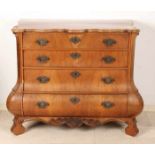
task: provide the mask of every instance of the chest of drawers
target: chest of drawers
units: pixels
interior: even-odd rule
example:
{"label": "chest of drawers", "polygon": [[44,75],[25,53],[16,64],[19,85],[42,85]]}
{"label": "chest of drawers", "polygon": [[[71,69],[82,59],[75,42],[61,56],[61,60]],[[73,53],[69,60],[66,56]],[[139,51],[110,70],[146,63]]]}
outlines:
{"label": "chest of drawers", "polygon": [[85,125],[93,127],[107,122],[116,121],[127,123],[126,133],[132,136],[136,135],[138,131],[136,124],[136,116],[142,111],[143,105],[143,101],[134,84],[133,79],[134,53],[135,39],[139,31],[138,29],[134,28],[130,22],[106,22],[96,21],[82,22],[78,21],[72,22],[66,21],[62,22],[32,21],[21,21],[19,25],[13,28],[17,41],[18,65],[18,78],[17,83],[8,98],[7,103],[7,107],[15,116],[13,125],[11,129],[14,134],[19,134],[24,133],[25,129],[22,123],[29,120],[37,120],[54,125],[66,125],[70,127],[78,127]]}

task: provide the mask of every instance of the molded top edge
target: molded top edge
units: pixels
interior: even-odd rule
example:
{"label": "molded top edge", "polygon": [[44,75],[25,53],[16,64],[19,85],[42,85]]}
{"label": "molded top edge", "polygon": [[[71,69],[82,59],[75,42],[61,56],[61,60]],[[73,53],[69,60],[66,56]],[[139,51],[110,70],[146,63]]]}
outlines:
{"label": "molded top edge", "polygon": [[36,31],[34,32],[51,32],[55,31],[60,32],[64,31],[69,32],[75,31],[80,32],[90,31],[104,32],[102,31],[113,32],[125,32],[123,31],[132,32],[139,32],[139,28],[138,30],[135,26],[134,28],[134,22],[131,20],[34,20],[30,19],[32,20],[21,20],[19,21],[17,26],[13,27],[12,31],[15,32]]}

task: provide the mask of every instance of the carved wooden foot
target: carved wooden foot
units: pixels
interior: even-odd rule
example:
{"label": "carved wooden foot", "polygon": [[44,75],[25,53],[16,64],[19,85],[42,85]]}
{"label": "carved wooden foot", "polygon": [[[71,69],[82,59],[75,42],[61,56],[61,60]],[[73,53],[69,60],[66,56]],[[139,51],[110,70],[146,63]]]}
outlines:
{"label": "carved wooden foot", "polygon": [[23,125],[21,124],[24,122],[24,118],[20,117],[15,117],[14,120],[13,127],[12,125],[11,131],[16,135],[17,135],[21,134],[25,132],[25,129]]}
{"label": "carved wooden foot", "polygon": [[131,136],[136,136],[136,135],[139,131],[136,124],[136,119],[134,118],[129,119],[126,123],[129,125],[125,128],[126,135],[127,134]]}

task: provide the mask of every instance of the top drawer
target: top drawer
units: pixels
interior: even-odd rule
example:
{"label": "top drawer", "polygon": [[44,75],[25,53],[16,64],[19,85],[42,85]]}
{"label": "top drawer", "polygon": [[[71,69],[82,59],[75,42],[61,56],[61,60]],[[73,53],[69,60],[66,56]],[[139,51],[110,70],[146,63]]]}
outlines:
{"label": "top drawer", "polygon": [[25,32],[23,36],[23,48],[26,49],[40,49],[59,50],[70,50],[74,49],[87,50],[107,50],[116,49],[123,50],[128,48],[129,33],[123,33],[97,32],[90,32],[76,33],[54,32]]}

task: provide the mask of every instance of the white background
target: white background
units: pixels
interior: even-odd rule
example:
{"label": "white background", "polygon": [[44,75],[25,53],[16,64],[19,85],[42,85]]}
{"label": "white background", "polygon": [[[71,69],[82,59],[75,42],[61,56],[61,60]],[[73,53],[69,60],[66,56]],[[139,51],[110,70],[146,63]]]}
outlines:
{"label": "white background", "polygon": [[[16,82],[17,76],[16,49],[16,45],[15,38],[10,29],[15,25],[16,25],[18,20],[24,18],[51,19],[104,19],[131,19],[135,21],[135,25],[141,30],[140,34],[137,39],[135,59],[135,67],[134,74],[135,82],[138,88],[144,99],[145,105],[155,105],[155,41],[155,12],[148,11],[144,11],[138,6],[145,2],[139,0],[140,4],[132,0],[128,1],[120,0],[114,1],[110,0],[106,3],[102,0],[75,0],[65,0],[67,1],[59,0],[46,0],[34,1],[30,0],[22,1],[14,0],[10,1],[6,0],[0,6],[0,105],[5,104],[7,96]],[[153,10],[155,7],[155,5],[150,5],[149,0],[143,5]],[[116,8],[117,4],[123,7],[118,9]]]}
{"label": "white background", "polygon": [[[155,13],[147,11],[155,11],[155,7],[154,0],[0,0],[0,101],[1,105],[5,105],[6,98],[11,89],[14,85],[16,80],[16,68],[17,70],[16,61],[16,54],[15,39],[13,35],[10,30],[16,23],[20,18],[37,18],[60,19],[105,19],[115,19],[119,18],[128,19],[133,19],[137,21],[137,25],[141,30],[140,35],[137,40],[135,68],[135,79],[137,86],[142,94],[146,105],[151,104],[155,104],[155,66],[154,55],[155,49],[154,47],[155,45],[154,37],[155,33]],[[101,145],[82,145],[78,146],[72,145],[65,146],[67,145],[43,145],[39,148],[38,145],[25,145],[15,145],[11,145],[8,147],[7,145],[1,147],[1,154],[21,154],[25,155],[34,153],[38,155],[47,154],[76,154],[87,154],[91,155],[98,154],[106,154],[110,155],[117,154],[121,155],[122,154],[130,155],[134,153],[135,154],[154,154],[154,145],[146,145],[145,147],[140,145],[134,145],[131,149],[131,145],[111,145],[107,146]],[[121,11],[128,11],[126,12],[119,12]],[[116,12],[113,11],[120,11]]]}

